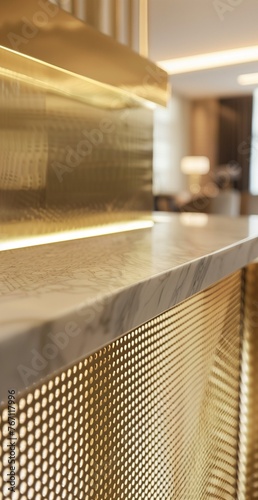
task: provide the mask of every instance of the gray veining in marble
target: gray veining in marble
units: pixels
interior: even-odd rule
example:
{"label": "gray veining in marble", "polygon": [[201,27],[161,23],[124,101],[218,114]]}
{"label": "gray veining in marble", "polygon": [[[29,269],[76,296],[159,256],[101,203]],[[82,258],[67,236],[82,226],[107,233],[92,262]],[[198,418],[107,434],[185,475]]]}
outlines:
{"label": "gray veining in marble", "polygon": [[67,366],[184,300],[251,262],[258,257],[258,217],[233,219],[216,216],[201,219],[202,227],[195,226],[201,222],[195,214],[188,222],[180,215],[164,215],[157,215],[153,228],[107,236],[10,251],[0,252],[0,325],[1,359],[0,368],[1,386],[0,399],[6,401],[6,392],[11,386],[18,391]]}

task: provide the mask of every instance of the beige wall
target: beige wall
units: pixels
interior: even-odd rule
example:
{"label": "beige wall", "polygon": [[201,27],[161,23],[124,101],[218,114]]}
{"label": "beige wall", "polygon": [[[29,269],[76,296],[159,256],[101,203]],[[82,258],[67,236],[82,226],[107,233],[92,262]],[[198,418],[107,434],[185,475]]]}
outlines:
{"label": "beige wall", "polygon": [[167,108],[157,108],[154,114],[154,147],[153,170],[153,188],[154,194],[172,194],[182,192],[186,187],[186,181],[185,176],[181,173],[180,166],[181,158],[189,154],[190,150],[190,103],[188,100],[178,96],[173,96],[170,100]]}

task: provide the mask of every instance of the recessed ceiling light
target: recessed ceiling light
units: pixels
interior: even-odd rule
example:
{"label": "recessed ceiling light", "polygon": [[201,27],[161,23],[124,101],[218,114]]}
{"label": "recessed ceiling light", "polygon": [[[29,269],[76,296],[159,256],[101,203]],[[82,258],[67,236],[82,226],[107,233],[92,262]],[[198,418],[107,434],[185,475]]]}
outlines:
{"label": "recessed ceiling light", "polygon": [[240,85],[251,85],[258,84],[258,73],[249,73],[251,74],[247,74],[239,75],[237,79],[237,80]]}
{"label": "recessed ceiling light", "polygon": [[216,52],[207,53],[186,57],[171,59],[158,62],[157,64],[171,75],[203,70],[208,69],[245,63],[247,62],[258,61],[258,46],[250,46],[241,48]]}

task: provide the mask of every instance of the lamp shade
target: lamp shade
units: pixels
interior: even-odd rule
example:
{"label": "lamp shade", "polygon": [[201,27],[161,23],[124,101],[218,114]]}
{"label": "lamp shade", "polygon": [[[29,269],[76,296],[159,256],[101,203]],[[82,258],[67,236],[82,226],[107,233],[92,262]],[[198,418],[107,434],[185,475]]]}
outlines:
{"label": "lamp shade", "polygon": [[202,156],[187,156],[181,159],[181,171],[185,174],[190,175],[192,174],[203,175],[208,173],[210,169],[210,162],[208,157]]}

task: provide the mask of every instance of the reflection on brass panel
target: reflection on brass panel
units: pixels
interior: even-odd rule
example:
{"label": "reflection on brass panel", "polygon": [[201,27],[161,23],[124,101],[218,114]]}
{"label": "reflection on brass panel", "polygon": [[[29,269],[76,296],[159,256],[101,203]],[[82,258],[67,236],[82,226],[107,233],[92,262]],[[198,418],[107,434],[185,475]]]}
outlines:
{"label": "reflection on brass panel", "polygon": [[70,230],[113,223],[122,223],[135,220],[150,219],[152,208],[152,111],[132,99],[118,106],[92,105],[20,80],[0,75],[0,219],[1,227],[0,244],[2,239]]}
{"label": "reflection on brass panel", "polygon": [[[60,83],[60,90],[65,91],[74,85],[84,93],[84,79],[88,79],[105,84],[134,95],[165,106],[168,96],[167,74],[150,61],[140,56],[127,47],[118,43],[113,39],[95,30],[58,7],[46,0],[27,0],[23,2],[16,0],[0,0],[0,27],[1,67],[7,70],[17,71],[26,76],[48,84],[57,88],[57,78]],[[18,71],[10,50],[19,55],[20,61]],[[9,49],[4,57],[4,48]]]}
{"label": "reflection on brass panel", "polygon": [[[56,374],[17,396],[16,430],[19,443],[17,447],[16,472],[17,489],[20,493],[19,500],[61,499],[128,500],[206,500],[210,499],[227,500],[236,498],[237,480],[240,354],[240,328],[241,273],[239,272],[144,324],[86,358],[82,359],[66,370]],[[7,408],[3,408],[0,417],[3,448],[1,450],[4,477],[8,471],[6,441],[8,433]],[[6,500],[11,500],[6,484],[2,485]]]}
{"label": "reflection on brass panel", "polygon": [[239,500],[253,500],[258,498],[258,263],[248,266],[245,272],[244,297],[243,350],[242,354],[241,395],[240,437],[239,478]]}
{"label": "reflection on brass panel", "polygon": [[16,82],[23,82],[31,85],[46,91],[53,91],[63,95],[77,99],[93,106],[115,109],[119,109],[136,105],[146,107],[151,107],[151,103],[134,94],[129,93],[121,89],[95,81],[83,76],[74,74],[67,71],[61,71],[57,68],[22,56],[0,46],[0,59],[1,57],[0,74],[2,78],[11,78],[13,81],[12,85],[15,89]]}

